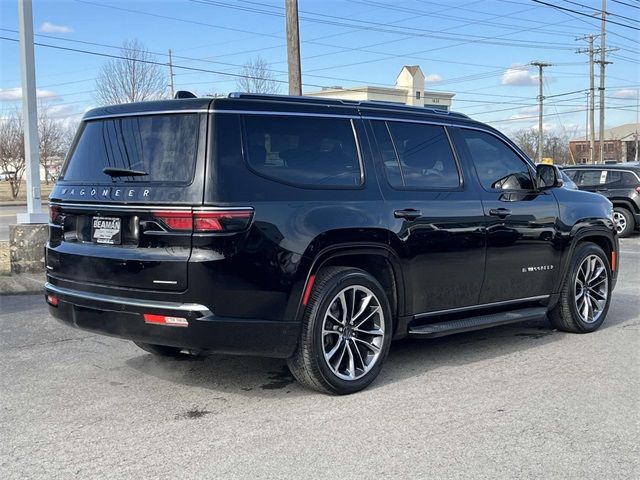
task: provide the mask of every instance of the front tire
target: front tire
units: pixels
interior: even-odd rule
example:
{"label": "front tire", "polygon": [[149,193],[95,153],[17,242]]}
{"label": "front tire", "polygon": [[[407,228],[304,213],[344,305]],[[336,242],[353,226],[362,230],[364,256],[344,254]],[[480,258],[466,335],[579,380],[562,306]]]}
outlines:
{"label": "front tire", "polygon": [[301,336],[296,352],[288,361],[289,368],[296,379],[306,387],[328,394],[350,394],[366,388],[378,375],[389,350],[392,333],[392,317],[388,299],[384,290],[374,277],[362,270],[348,267],[329,267],[321,270],[318,274],[304,314]]}
{"label": "front tire", "polygon": [[635,222],[634,218],[632,214],[628,209],[621,207],[614,207],[614,219],[617,233],[620,238],[624,238],[631,235],[635,228]]}
{"label": "front tire", "polygon": [[553,326],[559,330],[575,333],[586,333],[595,331],[601,326],[605,319],[610,305],[611,291],[612,286],[609,260],[601,248],[595,244],[586,242],[577,246],[563,285],[557,305],[551,310],[549,317]]}

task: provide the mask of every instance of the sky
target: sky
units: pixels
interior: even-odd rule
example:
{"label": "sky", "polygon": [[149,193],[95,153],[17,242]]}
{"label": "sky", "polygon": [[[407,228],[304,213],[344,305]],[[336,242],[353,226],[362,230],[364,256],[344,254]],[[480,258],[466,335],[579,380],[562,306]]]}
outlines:
{"label": "sky", "polygon": [[[455,93],[452,109],[486,122],[507,133],[537,126],[538,77],[536,69],[526,65],[537,60],[552,63],[544,73],[545,129],[573,136],[584,136],[589,81],[587,55],[575,51],[587,47],[586,41],[576,39],[589,34],[598,34],[600,0],[544,0],[547,5],[531,0],[327,0],[299,0],[303,92],[315,91],[324,86],[393,86],[402,65],[420,65],[427,78],[426,90]],[[236,81],[245,62],[259,56],[266,60],[283,93],[287,92],[285,20],[283,16],[284,0],[273,1],[245,0],[119,0],[33,0],[35,42],[36,80],[39,97],[54,117],[74,123],[87,110],[95,106],[95,82],[101,68],[110,59],[101,55],[117,55],[123,41],[137,39],[163,63],[168,62],[167,51],[172,49],[176,88],[189,90],[199,95],[237,91]],[[637,100],[640,89],[640,0],[609,0],[606,46],[616,49],[607,55],[606,94],[606,128],[637,121]],[[17,0],[0,0],[0,114],[21,108],[19,49]]]}

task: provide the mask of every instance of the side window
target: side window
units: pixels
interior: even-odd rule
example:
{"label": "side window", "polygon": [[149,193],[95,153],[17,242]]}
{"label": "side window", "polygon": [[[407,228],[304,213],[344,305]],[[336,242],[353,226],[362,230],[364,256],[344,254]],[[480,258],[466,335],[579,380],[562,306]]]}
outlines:
{"label": "side window", "polygon": [[599,170],[587,170],[582,172],[578,182],[577,182],[579,186],[595,186],[600,185],[605,183],[607,178],[607,172]]}
{"label": "side window", "polygon": [[622,187],[625,188],[629,187],[632,188],[639,187],[640,185],[640,181],[633,173],[627,172],[621,172],[622,176]]}
{"label": "side window", "polygon": [[244,122],[246,161],[252,170],[268,178],[296,185],[319,187],[356,187],[361,185],[363,176],[351,120],[334,118],[260,115],[244,115]]}
{"label": "side window", "polygon": [[496,137],[484,132],[462,128],[460,130],[463,140],[474,163],[481,184],[485,190],[533,190],[533,183],[530,172],[525,161],[518,156],[508,145]]}
{"label": "side window", "polygon": [[571,180],[575,182],[577,178],[578,171],[576,170],[563,170],[563,171]]}
{"label": "side window", "polygon": [[387,174],[388,181],[393,187],[400,188],[404,187],[430,189],[455,188],[460,185],[460,177],[447,134],[442,126],[413,123],[373,121],[374,129]]}
{"label": "side window", "polygon": [[612,170],[609,170],[607,174],[606,182],[605,182],[607,187],[610,188],[621,188],[622,178],[621,172]]}

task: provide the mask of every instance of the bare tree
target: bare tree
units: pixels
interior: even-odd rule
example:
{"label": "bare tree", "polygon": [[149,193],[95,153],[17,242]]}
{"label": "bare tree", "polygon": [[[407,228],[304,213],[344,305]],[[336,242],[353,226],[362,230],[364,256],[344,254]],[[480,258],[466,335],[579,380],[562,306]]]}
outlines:
{"label": "bare tree", "polygon": [[138,40],[128,40],[123,43],[120,53],[121,58],[112,60],[103,65],[99,76],[96,82],[96,100],[103,105],[110,105],[165,98],[167,94],[167,81],[166,74],[160,66],[155,56],[148,52]]}
{"label": "bare tree", "polygon": [[51,115],[49,106],[45,104],[40,104],[38,110],[38,124],[40,152],[40,163],[44,170],[45,176],[45,181],[47,185],[52,181],[56,179],[63,160],[70,145],[73,135],[73,127],[60,119],[56,119]]}
{"label": "bare tree", "polygon": [[254,93],[279,93],[280,89],[280,85],[270,69],[270,66],[262,57],[258,56],[247,61],[244,65],[241,71],[241,75],[236,82],[236,86],[241,92]]}
{"label": "bare tree", "polygon": [[24,133],[22,117],[18,112],[13,112],[4,118],[0,119],[0,173],[7,175],[11,188],[12,197],[15,198],[18,196],[26,166],[24,144]]}
{"label": "bare tree", "polygon": [[522,129],[517,131],[510,135],[513,140],[518,146],[529,158],[533,159],[537,158],[538,154],[538,137],[537,130],[531,129]]}

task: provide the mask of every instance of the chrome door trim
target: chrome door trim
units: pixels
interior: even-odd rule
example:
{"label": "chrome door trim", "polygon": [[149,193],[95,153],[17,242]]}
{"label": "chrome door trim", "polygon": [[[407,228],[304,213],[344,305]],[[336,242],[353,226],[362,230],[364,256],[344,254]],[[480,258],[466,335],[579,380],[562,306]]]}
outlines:
{"label": "chrome door trim", "polygon": [[437,311],[420,313],[413,316],[415,319],[422,318],[444,314],[470,311],[482,308],[488,308],[498,306],[502,306],[531,301],[538,301],[548,299],[551,295],[541,295],[539,296],[527,297],[516,299],[475,305],[450,309],[439,310]]}

